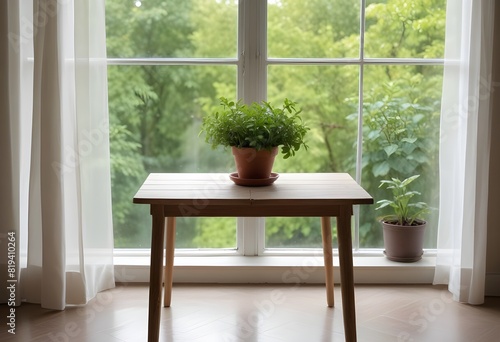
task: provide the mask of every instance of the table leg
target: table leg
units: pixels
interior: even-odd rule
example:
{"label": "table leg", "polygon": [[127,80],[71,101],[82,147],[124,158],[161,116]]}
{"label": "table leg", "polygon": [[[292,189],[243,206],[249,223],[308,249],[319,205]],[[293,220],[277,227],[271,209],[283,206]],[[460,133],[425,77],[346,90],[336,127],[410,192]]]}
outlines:
{"label": "table leg", "polygon": [[151,205],[152,223],[151,257],[150,270],[149,310],[148,333],[148,342],[157,342],[159,339],[160,321],[161,313],[161,293],[163,256],[163,248],[165,220],[163,205]]}
{"label": "table leg", "polygon": [[327,300],[327,304],[330,308],[334,306],[334,288],[333,265],[332,242],[331,221],[330,217],[322,217],[321,220],[322,236],[323,250],[325,273],[325,277]]}
{"label": "table leg", "polygon": [[345,339],[346,342],[354,342],[357,340],[356,333],[356,325],[355,306],[354,289],[353,270],[352,247],[351,224],[352,207],[342,207],[338,217],[337,218],[337,230],[340,268],[341,280],[341,285],[343,312]]}
{"label": "table leg", "polygon": [[167,231],[166,238],[165,268],[164,269],[164,307],[169,307],[171,304],[171,299],[173,276],[173,269],[174,259],[175,243],[176,221],[176,217],[167,217],[166,230]]}

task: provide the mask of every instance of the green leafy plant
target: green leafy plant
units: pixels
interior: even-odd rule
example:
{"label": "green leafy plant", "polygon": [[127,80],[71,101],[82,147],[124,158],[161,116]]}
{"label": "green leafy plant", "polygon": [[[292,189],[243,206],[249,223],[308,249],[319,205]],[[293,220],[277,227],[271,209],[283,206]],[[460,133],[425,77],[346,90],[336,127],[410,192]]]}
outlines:
{"label": "green leafy plant", "polygon": [[204,117],[200,134],[205,132],[205,140],[215,148],[219,145],[225,147],[234,146],[240,148],[251,147],[257,150],[270,149],[277,146],[281,146],[281,151],[286,159],[294,155],[301,147],[308,148],[304,140],[305,135],[309,129],[303,122],[300,115],[301,109],[296,109],[296,103],[286,99],[281,107],[273,106],[270,102],[253,103],[249,105],[244,104],[240,101],[235,102],[223,97],[219,99],[222,109],[214,112]]}
{"label": "green leafy plant", "polygon": [[414,175],[402,181],[396,178],[392,178],[391,180],[382,180],[380,186],[392,191],[392,199],[384,199],[377,202],[379,206],[375,209],[378,210],[389,206],[393,209],[393,213],[379,218],[381,220],[388,223],[406,226],[418,225],[422,223],[422,216],[429,212],[430,208],[425,202],[410,203],[411,199],[416,195],[420,195],[419,191],[410,191],[407,186],[420,176],[418,175]]}
{"label": "green leafy plant", "polygon": [[[412,84],[406,84],[402,81],[388,82],[380,85],[380,89],[366,94],[363,110],[363,127],[364,149],[363,156],[365,177],[403,177],[414,174],[428,174],[428,169],[436,161],[431,157],[436,155],[437,144],[435,142],[438,135],[439,119],[439,106],[430,98],[421,95],[423,85],[419,82],[420,78],[414,76],[414,79],[404,81]],[[348,120],[357,120],[358,116],[357,113],[348,116]]]}

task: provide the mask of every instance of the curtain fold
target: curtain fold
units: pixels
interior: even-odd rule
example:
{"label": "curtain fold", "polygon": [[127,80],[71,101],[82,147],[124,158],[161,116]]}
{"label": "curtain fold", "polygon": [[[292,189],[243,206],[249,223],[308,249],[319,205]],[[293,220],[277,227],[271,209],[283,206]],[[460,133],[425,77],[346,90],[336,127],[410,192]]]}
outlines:
{"label": "curtain fold", "polygon": [[17,24],[9,30],[9,50],[17,61],[17,72],[9,76],[10,101],[19,105],[19,111],[8,111],[11,118],[22,117],[18,141],[14,141],[12,154],[20,156],[20,161],[11,159],[11,164],[19,166],[20,180],[12,192],[19,197],[19,224],[14,228],[19,232],[21,271],[19,282],[22,292],[17,295],[30,302],[39,303],[46,309],[64,309],[67,304],[85,304],[99,292],[114,286],[109,141],[107,103],[106,50],[105,39],[104,0],[63,1],[58,0],[9,1],[9,6],[1,19],[17,18]]}
{"label": "curtain fold", "polygon": [[[9,233],[17,234],[18,220],[19,217],[18,192],[14,190],[19,183],[17,168],[19,163],[14,152],[14,146],[17,140],[16,134],[18,125],[18,119],[9,115],[10,111],[15,109],[15,103],[10,101],[9,92],[10,85],[9,82],[10,74],[9,70],[16,70],[15,59],[11,62],[10,53],[5,53],[8,49],[9,44],[8,35],[12,22],[3,17],[0,21],[0,61],[0,156],[4,162],[0,163],[0,216],[1,220],[0,227],[0,279],[2,279],[2,284],[7,284],[8,276],[8,257],[7,253],[9,245]],[[6,286],[0,286],[0,301],[6,303],[9,297],[9,292]],[[7,13],[9,6],[8,2],[0,2],[0,13]],[[19,252],[17,249],[14,255],[18,261]]]}
{"label": "curtain fold", "polygon": [[448,1],[447,8],[445,59],[441,116],[440,157],[440,215],[437,246],[438,250],[434,280],[434,284],[447,284],[455,300],[472,304],[480,304],[484,303],[486,254],[488,181],[491,110],[490,106],[492,53],[494,16],[494,0],[463,0],[461,1]]}

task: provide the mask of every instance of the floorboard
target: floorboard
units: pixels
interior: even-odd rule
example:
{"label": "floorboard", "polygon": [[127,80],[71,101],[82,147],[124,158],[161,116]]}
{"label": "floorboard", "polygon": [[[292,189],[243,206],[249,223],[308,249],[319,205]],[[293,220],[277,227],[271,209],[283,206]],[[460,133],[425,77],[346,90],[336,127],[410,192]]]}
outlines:
{"label": "floorboard", "polygon": [[[243,341],[288,342],[344,341],[340,289],[339,285],[335,289],[335,308],[326,307],[326,294],[323,286],[311,285],[292,286],[276,285],[201,285],[175,284],[173,290],[172,308],[163,308],[161,323],[161,341],[239,342]],[[493,342],[500,341],[500,297],[487,297],[485,305],[473,306],[454,302],[445,287],[414,285],[382,286],[359,285],[355,287],[358,341],[368,342],[389,341]],[[16,309],[16,336],[6,332],[7,306],[2,304],[0,320],[4,320],[0,333],[0,341],[61,342],[130,342],[147,341],[148,285],[127,285],[121,284],[114,289],[103,292],[85,306],[68,308],[63,311],[42,310],[39,305],[25,303]]]}

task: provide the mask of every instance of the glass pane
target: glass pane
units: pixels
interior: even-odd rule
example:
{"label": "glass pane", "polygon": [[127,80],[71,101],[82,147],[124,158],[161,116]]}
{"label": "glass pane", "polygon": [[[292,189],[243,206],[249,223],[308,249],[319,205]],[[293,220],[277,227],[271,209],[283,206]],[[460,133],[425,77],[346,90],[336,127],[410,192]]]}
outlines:
{"label": "glass pane", "polygon": [[[412,189],[420,192],[421,196],[416,196],[415,200],[426,202],[434,208],[438,207],[438,163],[440,103],[443,68],[435,66],[366,66],[365,71],[363,129],[363,156],[362,185],[374,198],[375,202],[392,195],[388,190],[378,188],[382,179],[398,178],[402,180],[416,174],[420,175]],[[360,231],[360,247],[383,247],[382,232],[377,217],[390,213],[386,210],[376,211],[376,205],[361,206]],[[429,223],[426,234],[426,248],[435,248],[438,212],[437,208],[427,218]]]}
{"label": "glass pane", "polygon": [[[231,154],[213,150],[198,136],[203,115],[219,105],[217,99],[221,96],[236,97],[236,68],[232,66],[108,66],[108,80],[112,174],[113,215],[116,247],[146,247],[150,246],[151,230],[151,220],[147,206],[132,204],[133,196],[149,173],[154,172],[230,172],[234,168]],[[236,219],[222,219],[218,220],[186,218],[178,220],[176,247],[236,247]]]}
{"label": "glass pane", "polygon": [[360,29],[359,20],[359,0],[310,0],[306,1],[288,0],[269,0],[268,5],[268,56],[286,58],[331,58],[354,57],[359,56],[359,33]]}
{"label": "glass pane", "polygon": [[[321,248],[322,246],[321,219],[317,217],[297,218],[280,217],[276,218],[266,218],[266,248]],[[332,219],[332,242],[335,249],[337,246],[336,221]]]}
{"label": "glass pane", "polygon": [[[295,156],[285,160],[278,155],[274,167],[274,172],[347,172],[354,176],[355,168],[357,128],[357,115],[359,67],[355,66],[270,66],[269,71],[268,84],[268,101],[278,103],[286,98],[296,102],[303,111],[303,118],[310,128],[307,138],[308,150],[299,150]],[[266,247],[321,247],[321,233],[319,219],[277,218],[267,218],[266,223]],[[334,219],[331,226],[335,226]]]}
{"label": "glass pane", "polygon": [[373,0],[367,2],[366,12],[365,41],[365,56],[383,58],[444,58],[445,18],[446,0]]}
{"label": "glass pane", "polygon": [[199,0],[106,0],[107,49],[108,57],[207,57],[237,57],[237,1]]}

